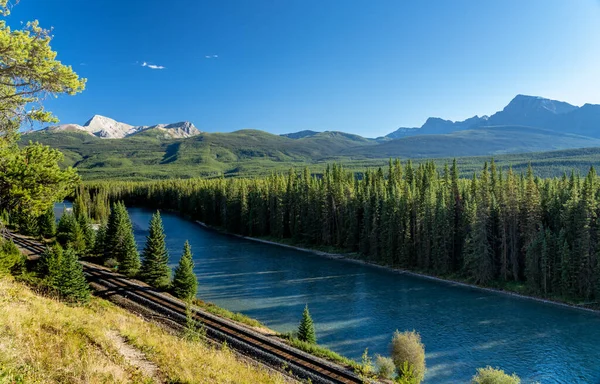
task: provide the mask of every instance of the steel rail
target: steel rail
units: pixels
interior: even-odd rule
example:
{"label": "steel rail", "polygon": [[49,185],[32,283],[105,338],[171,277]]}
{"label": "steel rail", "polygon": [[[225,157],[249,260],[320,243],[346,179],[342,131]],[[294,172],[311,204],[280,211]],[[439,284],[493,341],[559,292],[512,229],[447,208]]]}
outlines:
{"label": "steel rail", "polygon": [[[363,383],[365,380],[349,370],[299,350],[284,343],[240,325],[224,319],[194,307],[191,314],[194,320],[201,323],[205,328],[210,336],[221,341],[233,341],[233,346],[241,350],[257,351],[267,355],[260,359],[272,362],[284,363],[298,375],[310,379],[314,382],[345,384]],[[185,323],[189,307],[182,301],[159,291],[145,284],[134,281],[100,266],[86,262],[82,262],[84,272],[91,281],[110,290],[114,290],[124,297],[141,305],[152,309],[168,316],[179,323]],[[7,231],[2,235],[12,240],[16,245],[29,252],[30,256],[40,255],[47,247],[36,241],[18,236]]]}

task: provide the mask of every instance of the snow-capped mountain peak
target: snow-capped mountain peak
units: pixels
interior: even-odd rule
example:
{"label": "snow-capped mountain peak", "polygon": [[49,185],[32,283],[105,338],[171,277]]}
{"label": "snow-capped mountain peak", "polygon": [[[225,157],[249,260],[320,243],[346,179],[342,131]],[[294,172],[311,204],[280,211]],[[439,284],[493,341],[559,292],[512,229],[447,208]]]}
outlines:
{"label": "snow-capped mountain peak", "polygon": [[171,138],[182,138],[194,136],[202,133],[192,123],[187,121],[169,124],[160,124],[149,126],[136,126],[120,122],[105,116],[99,115],[95,115],[83,125],[73,124],[66,124],[45,128],[46,131],[81,131],[100,138],[113,139],[128,137],[137,133],[154,129],[162,131],[165,136]]}

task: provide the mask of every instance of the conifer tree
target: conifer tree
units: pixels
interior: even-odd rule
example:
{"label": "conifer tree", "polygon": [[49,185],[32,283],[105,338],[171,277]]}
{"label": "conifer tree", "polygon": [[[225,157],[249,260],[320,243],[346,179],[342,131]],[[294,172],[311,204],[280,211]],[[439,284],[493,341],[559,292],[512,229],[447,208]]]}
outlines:
{"label": "conifer tree", "polygon": [[309,312],[308,305],[306,305],[302,315],[302,319],[299,326],[298,331],[298,338],[299,340],[313,344],[316,344],[317,338],[316,340],[316,335],[314,327],[314,324]]}
{"label": "conifer tree", "polygon": [[149,284],[155,287],[163,289],[168,288],[170,281],[170,269],[168,266],[169,256],[166,248],[164,231],[160,213],[157,211],[152,217],[149,226],[149,233],[146,239],[146,244],[142,254],[143,258],[140,273],[142,279]]}
{"label": "conifer tree", "polygon": [[77,218],[78,224],[81,230],[83,238],[83,241],[85,245],[83,252],[88,253],[92,251],[94,244],[94,240],[95,234],[93,229],[91,225],[90,218],[85,214],[80,214]]}
{"label": "conifer tree", "polygon": [[132,224],[124,204],[121,201],[113,205],[107,228],[106,239],[105,243],[107,252],[107,257],[115,259],[119,265],[119,272],[123,273],[130,276],[134,276],[138,273],[141,263],[134,236]]}
{"label": "conifer tree", "polygon": [[[319,246],[328,245],[359,253],[364,259],[424,272],[458,276],[482,284],[517,282],[529,285],[532,289],[549,297],[561,296],[593,303],[600,299],[600,180],[592,167],[584,179],[574,172],[568,177],[543,179],[536,176],[531,167],[519,174],[510,168],[504,173],[493,160],[470,180],[461,178],[456,161],[439,172],[431,161],[414,165],[409,161],[403,169],[399,162],[388,163],[386,175],[379,169],[358,174],[343,171],[341,166],[333,165],[322,175],[313,175],[306,167],[300,175],[291,169],[287,174],[275,174],[263,179],[224,179],[139,183],[121,182],[89,187],[91,199],[106,202],[122,198],[135,202],[144,201],[159,209],[177,210],[197,220],[241,234],[291,239],[295,243]],[[119,250],[117,231],[121,208],[114,207],[107,229],[107,258]]]}
{"label": "conifer tree", "polygon": [[89,301],[90,293],[89,285],[88,284],[83,273],[82,265],[78,261],[77,255],[74,250],[69,248],[63,252],[59,268],[56,275],[52,279],[54,287],[56,288],[61,298],[68,301],[82,303]]}
{"label": "conifer tree", "polygon": [[106,244],[107,228],[106,224],[100,224],[98,229],[94,238],[94,243],[91,254],[96,257],[103,258],[106,250]]}
{"label": "conifer tree", "polygon": [[189,300],[195,297],[197,293],[197,279],[194,273],[194,264],[191,249],[188,241],[185,241],[183,253],[178,265],[175,270],[173,279],[172,288],[174,295],[179,298],[185,300]]}
{"label": "conifer tree", "polygon": [[57,240],[62,246],[66,246],[70,243],[77,243],[83,239],[83,234],[75,217],[71,212],[63,212],[57,226]]}
{"label": "conifer tree", "polygon": [[38,272],[41,276],[48,277],[50,281],[50,285],[54,285],[53,279],[55,279],[59,276],[59,272],[62,261],[63,249],[59,243],[55,243],[52,247],[47,247],[41,255],[39,260],[36,266]]}
{"label": "conifer tree", "polygon": [[45,213],[40,216],[38,220],[39,230],[41,235],[46,238],[51,238],[55,236],[56,228],[56,221],[54,212],[54,208],[49,208]]}

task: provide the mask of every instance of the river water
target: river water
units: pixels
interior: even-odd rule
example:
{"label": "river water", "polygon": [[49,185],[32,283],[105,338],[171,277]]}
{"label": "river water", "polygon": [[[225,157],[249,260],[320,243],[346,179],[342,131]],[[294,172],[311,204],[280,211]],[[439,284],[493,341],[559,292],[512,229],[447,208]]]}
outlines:
{"label": "river water", "polygon": [[[492,366],[516,373],[526,382],[535,381],[542,383],[600,383],[600,314],[593,313],[415,277],[397,274],[377,268],[324,258],[308,253],[219,234],[173,214],[162,213],[172,267],[176,265],[186,239],[191,243],[199,284],[199,297],[233,311],[238,311],[257,319],[277,331],[291,331],[297,327],[304,307],[308,303],[316,328],[318,342],[342,354],[358,359],[367,346],[370,354],[389,355],[389,343],[395,330],[418,330],[425,345],[427,370],[425,383],[468,383],[478,367]],[[139,247],[142,249],[152,211],[131,207],[130,213]]]}

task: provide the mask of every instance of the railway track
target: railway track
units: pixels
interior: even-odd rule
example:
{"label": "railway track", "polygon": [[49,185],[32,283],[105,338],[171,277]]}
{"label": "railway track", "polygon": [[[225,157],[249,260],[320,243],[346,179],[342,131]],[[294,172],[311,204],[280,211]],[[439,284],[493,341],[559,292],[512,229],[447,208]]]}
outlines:
{"label": "railway track", "polygon": [[[298,377],[305,379],[309,379],[314,383],[327,383],[346,384],[361,383],[365,381],[349,370],[301,351],[273,338],[194,307],[190,316],[204,327],[209,338],[223,342],[245,354],[249,355],[277,368],[285,367]],[[161,292],[143,283],[132,280],[122,275],[113,272],[104,267],[87,262],[81,262],[85,273],[89,280],[109,291],[124,297],[129,300],[160,313],[181,324],[186,324],[188,309],[184,302],[171,296]],[[16,235],[10,232],[4,232],[3,236],[10,239],[26,253],[31,258],[38,256],[45,250],[45,246],[39,242]]]}

